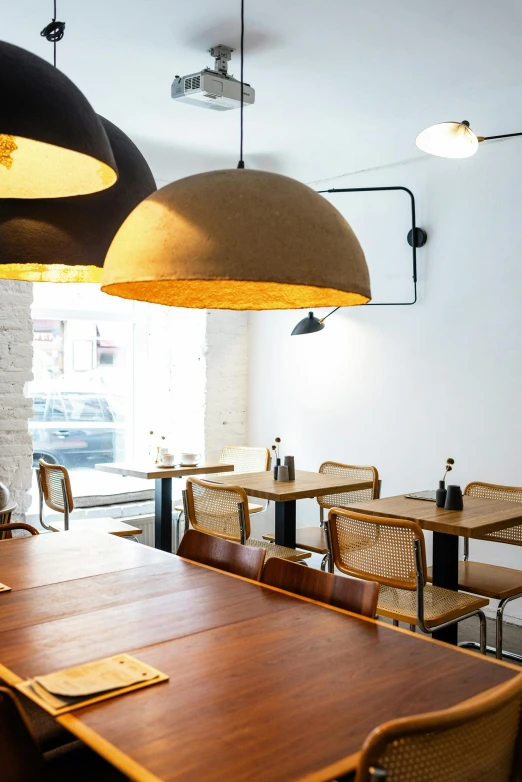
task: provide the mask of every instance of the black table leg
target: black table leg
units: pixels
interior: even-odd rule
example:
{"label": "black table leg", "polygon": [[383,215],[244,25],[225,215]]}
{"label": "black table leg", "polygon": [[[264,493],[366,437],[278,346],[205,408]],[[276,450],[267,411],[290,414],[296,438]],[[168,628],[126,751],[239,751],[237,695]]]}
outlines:
{"label": "black table leg", "polygon": [[[455,535],[433,532],[433,585],[457,591],[458,589],[458,568],[459,546],[459,537]],[[458,636],[458,626],[455,624],[447,628],[434,632],[433,637],[451,644],[456,645]]]}
{"label": "black table leg", "polygon": [[292,548],[296,548],[296,500],[283,502],[275,502],[275,544]]}
{"label": "black table leg", "polygon": [[155,479],[155,548],[172,553],[172,478]]}

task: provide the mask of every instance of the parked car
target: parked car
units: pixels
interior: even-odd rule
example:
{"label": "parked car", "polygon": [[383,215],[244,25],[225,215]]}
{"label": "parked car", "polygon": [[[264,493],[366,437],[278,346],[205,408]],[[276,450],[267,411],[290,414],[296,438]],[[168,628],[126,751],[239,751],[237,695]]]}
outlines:
{"label": "parked car", "polygon": [[116,461],[118,453],[123,453],[124,424],[117,420],[116,414],[106,394],[90,391],[65,390],[53,388],[49,390],[36,388],[29,388],[29,394],[34,402],[34,414],[28,425],[33,436],[33,466],[37,466],[38,460],[42,458],[49,462],[62,464],[69,469],[91,467],[97,463]]}

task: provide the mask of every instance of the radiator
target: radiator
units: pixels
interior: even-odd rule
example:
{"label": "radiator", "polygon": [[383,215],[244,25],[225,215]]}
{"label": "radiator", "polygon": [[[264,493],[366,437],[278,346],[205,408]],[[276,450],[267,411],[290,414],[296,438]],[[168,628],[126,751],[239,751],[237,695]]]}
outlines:
{"label": "radiator", "polygon": [[154,515],[143,515],[139,516],[121,517],[119,520],[142,530],[142,534],[138,536],[138,540],[143,544],[154,548],[155,539],[154,522]]}

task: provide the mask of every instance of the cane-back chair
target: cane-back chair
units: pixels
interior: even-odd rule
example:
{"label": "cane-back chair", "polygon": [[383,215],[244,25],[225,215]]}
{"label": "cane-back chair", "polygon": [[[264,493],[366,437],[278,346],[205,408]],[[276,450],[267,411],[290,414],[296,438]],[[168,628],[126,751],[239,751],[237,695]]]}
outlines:
{"label": "cane-back chair", "polygon": [[[320,522],[318,526],[296,528],[296,545],[304,550],[324,555],[320,566],[323,571],[327,568],[333,574],[333,568],[329,556],[324,527],[324,511],[334,507],[345,507],[353,504],[380,498],[380,482],[377,469],[372,466],[361,466],[349,465],[333,461],[326,461],[321,464],[319,468],[320,473],[351,479],[358,479],[372,482],[372,487],[367,489],[358,489],[336,494],[324,495],[316,498],[319,505],[320,517]],[[265,540],[276,540],[273,532],[262,535]]]}
{"label": "cane-back chair", "polygon": [[42,780],[74,780],[74,782],[86,782],[91,779],[100,782],[122,782],[128,778],[80,742],[72,742],[58,752],[51,752],[43,754],[33,733],[29,722],[14,694],[8,688],[0,687],[0,748],[1,768],[0,777],[3,782],[38,782]]}
{"label": "cane-back chair", "polygon": [[391,619],[395,622],[407,622],[413,630],[418,625],[423,632],[430,633],[472,616],[478,616],[480,621],[481,641],[481,651],[485,654],[486,632],[485,617],[481,609],[488,604],[488,600],[425,583],[427,571],[424,535],[418,523],[383,516],[379,517],[338,508],[330,509],[327,525],[327,532],[333,562],[338,569],[345,574],[379,582],[380,586],[377,614]]}
{"label": "cane-back chair", "polygon": [[[64,466],[46,463],[43,459],[40,459],[37,474],[39,493],[39,519],[41,524],[45,529],[57,532],[66,531],[70,529],[79,530],[87,529],[93,531],[98,531],[122,537],[134,537],[142,533],[142,530],[120,521],[109,517],[99,518],[75,519],[70,522],[70,514],[74,508],[74,500],[68,471]],[[43,509],[44,504],[51,509],[63,514],[64,521],[51,521],[48,525],[45,521]]]}
{"label": "cane-back chair", "polygon": [[297,561],[310,557],[310,553],[251,538],[250,527],[250,517],[247,496],[242,487],[214,483],[194,478],[188,478],[184,498],[187,517],[192,527],[202,532],[246,545],[264,549],[266,558],[275,557]]}
{"label": "cane-back chair", "polygon": [[356,776],[356,782],[476,782],[522,782],[521,726],[522,673],[509,681],[463,703],[448,709],[394,720],[377,727],[368,737],[363,745]]}
{"label": "cane-back chair", "polygon": [[16,503],[12,503],[0,509],[0,540],[5,539],[11,538],[12,534],[9,530],[2,530],[2,526],[10,523],[13,511],[16,509],[17,505]]}
{"label": "cane-back chair", "polygon": [[379,585],[374,582],[351,577],[334,575],[315,569],[302,567],[295,563],[287,560],[272,558],[265,563],[261,579],[262,583],[330,605],[371,618],[375,617],[377,603],[379,591]]}
{"label": "cane-back chair", "polygon": [[[240,474],[252,472],[260,472],[269,470],[270,466],[270,453],[269,448],[253,446],[244,446],[226,445],[221,450],[219,462],[223,464],[231,464],[234,468],[234,472]],[[180,526],[182,517],[184,513],[183,500],[175,502],[174,510],[177,514],[176,520],[175,539],[176,550],[180,540]],[[248,502],[249,514],[264,512],[268,509],[269,502],[262,504]],[[218,477],[220,473],[215,473],[213,477]],[[222,473],[224,475],[229,475],[229,473]]]}
{"label": "cane-back chair", "polygon": [[235,542],[201,532],[195,529],[190,529],[184,535],[177,552],[178,556],[256,581],[260,581],[265,556],[264,549],[248,546],[243,546]]}
{"label": "cane-back chair", "polygon": [[[522,663],[522,655],[503,651],[503,621],[504,609],[509,602],[522,596],[522,570],[513,569],[469,560],[469,538],[464,538],[464,561],[459,562],[459,589],[499,601],[496,614],[496,643],[495,648],[489,646],[488,651],[494,652],[499,660],[504,656]],[[478,482],[472,482],[467,485],[464,491],[465,496],[488,499],[522,503],[522,487],[514,487]],[[486,534],[481,539],[491,541],[516,545],[522,545],[522,525],[516,525],[506,529]],[[476,648],[476,642],[466,642],[461,645]]]}
{"label": "cane-back chair", "polygon": [[[11,536],[12,531],[18,530],[22,530],[34,536],[39,534],[35,528],[28,524],[24,522],[13,522],[0,526],[0,540],[7,539]],[[28,537],[20,535],[19,537]],[[3,536],[7,536],[4,538]]]}

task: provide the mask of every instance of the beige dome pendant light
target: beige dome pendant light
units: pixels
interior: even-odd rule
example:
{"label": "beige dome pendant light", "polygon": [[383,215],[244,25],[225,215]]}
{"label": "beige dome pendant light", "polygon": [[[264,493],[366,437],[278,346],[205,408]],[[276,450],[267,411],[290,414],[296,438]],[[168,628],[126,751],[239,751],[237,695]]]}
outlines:
{"label": "beige dome pendant light", "polygon": [[456,159],[461,159],[473,156],[477,152],[480,142],[522,136],[522,132],[485,137],[476,135],[467,120],[460,122],[450,121],[438,123],[423,130],[416,138],[416,146],[422,151],[435,156]]}
{"label": "beige dome pendant light", "polygon": [[243,158],[243,114],[244,4],[241,0],[241,68],[240,159],[237,169],[214,171],[185,178],[165,186],[138,205],[121,226],[108,251],[102,277],[102,290],[111,295],[180,307],[244,310],[260,310],[365,304],[371,297],[368,268],[358,240],[344,217],[327,201],[308,187],[290,178],[271,173],[245,170]]}

